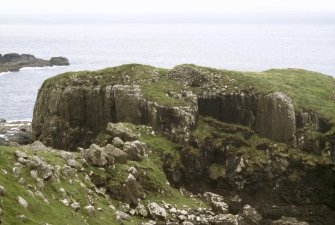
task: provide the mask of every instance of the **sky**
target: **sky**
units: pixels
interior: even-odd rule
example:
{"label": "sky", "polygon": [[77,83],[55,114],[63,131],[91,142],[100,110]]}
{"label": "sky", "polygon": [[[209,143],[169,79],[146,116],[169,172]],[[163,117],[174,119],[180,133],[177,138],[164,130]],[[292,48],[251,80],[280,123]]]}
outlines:
{"label": "sky", "polygon": [[13,14],[30,13],[98,13],[123,14],[142,14],[151,13],[155,14],[192,13],[227,13],[280,12],[335,12],[335,0],[116,0],[59,0],[55,1],[39,0],[0,0],[0,12]]}

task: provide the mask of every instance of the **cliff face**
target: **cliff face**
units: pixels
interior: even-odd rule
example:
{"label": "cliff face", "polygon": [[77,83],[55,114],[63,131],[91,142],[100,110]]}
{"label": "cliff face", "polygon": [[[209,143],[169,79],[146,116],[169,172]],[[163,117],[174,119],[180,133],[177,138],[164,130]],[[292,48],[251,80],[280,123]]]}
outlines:
{"label": "cliff face", "polygon": [[41,140],[48,145],[57,148],[74,150],[78,147],[88,147],[99,133],[104,131],[108,122],[126,122],[141,125],[151,125],[155,131],[162,133],[170,139],[178,143],[185,143],[189,141],[190,132],[195,126],[197,113],[196,108],[191,106],[185,107],[170,107],[146,100],[143,95],[138,85],[116,85],[103,87],[99,86],[88,86],[80,87],[76,86],[64,87],[50,87],[46,89],[41,88],[35,107],[33,121],[33,139],[37,140]]}
{"label": "cliff face", "polygon": [[[264,220],[262,224],[272,224],[271,220],[278,220],[283,216],[294,217],[315,224],[334,224],[335,194],[334,175],[335,149],[333,121],[333,114],[335,103],[329,100],[328,92],[332,95],[329,78],[317,77],[327,81],[321,85],[312,82],[313,87],[321,88],[310,94],[308,87],[310,80],[316,74],[300,74],[294,78],[305,85],[301,92],[287,88],[289,81],[293,77],[290,73],[279,80],[274,89],[268,90],[268,73],[258,75],[224,71],[187,65],[179,66],[169,71],[142,65],[126,65],[99,71],[62,74],[45,82],[39,92],[35,107],[32,125],[33,129],[33,138],[55,148],[77,151],[78,147],[90,148],[89,157],[106,158],[101,165],[115,163],[116,169],[109,167],[108,174],[119,173],[126,153],[137,154],[133,137],[139,138],[142,147],[149,145],[149,150],[144,154],[153,162],[161,160],[158,166],[143,160],[145,174],[159,172],[150,182],[143,178],[141,185],[149,190],[160,190],[161,186],[166,186],[166,182],[161,183],[159,178],[166,176],[173,187],[185,187],[195,193],[211,191],[223,195],[229,206],[229,212],[237,214],[243,211],[243,205],[250,204],[259,211]],[[127,184],[110,175],[100,176],[100,172],[94,175],[94,183],[110,192],[112,198],[117,198]],[[113,128],[118,126],[108,123],[125,122],[119,131],[114,132]],[[131,126],[133,130],[128,135],[130,140],[124,137],[125,133]],[[319,102],[323,103],[318,109],[312,108]],[[318,95],[323,89],[327,91],[322,95]],[[272,80],[280,76],[276,73]],[[257,76],[266,76],[262,80]],[[129,135],[133,132],[139,135]]]}
{"label": "cliff face", "polygon": [[[176,104],[172,105],[149,99],[144,94],[144,85],[155,85],[165,78],[165,75],[160,74],[153,68],[146,72],[145,79],[135,79],[133,75],[127,75],[127,70],[118,73],[125,74],[125,76],[116,76],[118,80],[108,84],[105,80],[109,75],[105,74],[103,79],[97,76],[75,77],[66,82],[60,82],[53,85],[44,85],[40,90],[35,107],[33,122],[33,140],[41,140],[52,147],[73,150],[80,146],[87,147],[99,133],[104,131],[108,122],[127,122],[135,124],[151,125],[155,131],[162,133],[171,140],[183,144],[189,142],[191,132],[195,126],[198,115],[205,116],[210,116],[220,121],[247,126],[262,136],[294,146],[298,145],[302,148],[311,148],[315,151],[320,151],[320,143],[311,143],[301,137],[306,133],[302,131],[310,125],[318,132],[326,132],[332,127],[327,121],[313,114],[304,113],[295,110],[291,98],[281,92],[266,94],[242,90],[234,80],[230,86],[234,87],[232,92],[226,84],[232,81],[223,79],[222,75],[214,73],[210,74],[184,66],[176,68],[168,72],[168,80],[176,82],[183,89],[196,92],[197,96],[193,95],[193,100],[185,104]],[[182,94],[168,92],[159,89],[165,97],[173,100],[183,98]],[[130,69],[129,73],[134,73],[134,69]]]}
{"label": "cliff face", "polygon": [[296,143],[295,136],[296,131],[295,110],[290,98],[284,93],[277,92],[269,95],[257,95],[231,94],[220,96],[222,95],[203,95],[198,98],[199,113],[204,116],[210,116],[221,121],[248,126],[261,135],[279,142],[289,143],[293,145]]}

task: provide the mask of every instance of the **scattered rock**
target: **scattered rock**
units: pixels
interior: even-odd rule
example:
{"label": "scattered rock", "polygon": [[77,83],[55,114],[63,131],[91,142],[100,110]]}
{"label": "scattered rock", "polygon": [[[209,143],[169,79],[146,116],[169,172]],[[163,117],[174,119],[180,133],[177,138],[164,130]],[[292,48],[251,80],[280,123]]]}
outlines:
{"label": "scattered rock", "polygon": [[1,185],[0,186],[0,196],[5,196],[6,192],[5,188]]}
{"label": "scattered rock", "polygon": [[252,208],[250,205],[246,205],[243,207],[242,216],[245,220],[247,224],[254,225],[258,225],[261,220],[262,220],[262,216],[257,212],[255,208]]}
{"label": "scattered rock", "polygon": [[28,204],[26,200],[20,196],[18,197],[18,201],[21,207],[26,208],[28,207]]}
{"label": "scattered rock", "polygon": [[20,222],[24,223],[28,222],[28,218],[24,215],[18,215],[17,218]]}
{"label": "scattered rock", "polygon": [[124,143],[122,139],[118,137],[114,137],[114,139],[112,141],[113,146],[118,147],[116,148],[121,148],[122,149],[124,145]]}
{"label": "scattered rock", "polygon": [[145,206],[141,204],[138,204],[137,208],[136,209],[136,213],[142,217],[146,218],[149,215],[147,210]]}
{"label": "scattered rock", "polygon": [[85,209],[87,214],[90,215],[92,215],[95,211],[95,207],[91,205],[87,205],[89,206],[85,206],[84,209]]}
{"label": "scattered rock", "polygon": [[214,193],[209,192],[205,192],[207,193],[204,193],[204,197],[205,197],[208,204],[210,204],[213,209],[214,212],[219,213],[228,213],[228,205],[224,202],[224,198],[221,196]]}
{"label": "scattered rock", "polygon": [[82,150],[81,152],[86,161],[90,164],[94,166],[103,167],[107,165],[108,165],[108,156],[102,148],[95,144],[92,144],[89,149]]}
{"label": "scattered rock", "polygon": [[135,140],[137,141],[129,142],[125,142],[123,149],[123,151],[127,154],[127,158],[130,160],[137,161],[141,161],[142,159],[145,155],[146,151],[146,147],[145,143]]}
{"label": "scattered rock", "polygon": [[310,225],[306,222],[296,220],[298,219],[282,216],[284,217],[280,217],[282,218],[273,222],[273,225]]}
{"label": "scattered rock", "polygon": [[71,203],[70,207],[71,205],[71,207],[74,211],[78,211],[80,208],[80,203],[78,202],[75,202]]}
{"label": "scattered rock", "polygon": [[127,154],[125,152],[118,148],[113,146],[113,145],[108,144],[105,148],[105,150],[106,154],[110,157],[113,157],[115,161],[115,163],[118,163],[123,164],[127,162]]}
{"label": "scattered rock", "polygon": [[109,123],[107,126],[107,127],[106,131],[114,137],[118,137],[122,139],[124,141],[132,141],[137,140],[137,136],[128,128],[127,128],[125,124],[121,123]]}
{"label": "scattered rock", "polygon": [[123,221],[130,221],[131,219],[131,218],[128,214],[121,211],[116,211],[115,214],[117,220],[121,223]]}
{"label": "scattered rock", "polygon": [[148,207],[147,205],[149,212],[150,216],[155,220],[160,220],[165,221],[167,216],[166,210],[162,207],[160,207],[157,203],[153,202],[149,204],[148,203]]}

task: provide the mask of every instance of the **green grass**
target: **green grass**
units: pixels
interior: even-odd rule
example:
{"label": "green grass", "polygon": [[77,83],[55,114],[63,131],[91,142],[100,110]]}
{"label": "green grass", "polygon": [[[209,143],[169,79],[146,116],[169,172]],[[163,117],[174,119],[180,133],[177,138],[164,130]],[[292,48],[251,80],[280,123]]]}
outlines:
{"label": "green grass", "polygon": [[306,110],[313,111],[322,116],[335,122],[335,81],[334,77],[328,76],[320,73],[299,69],[272,69],[262,72],[243,72],[223,70],[192,65],[186,65],[201,69],[206,74],[214,73],[222,75],[222,84],[226,84],[228,80],[236,80],[235,84],[242,90],[250,91],[250,85],[254,93],[258,93],[267,94],[273,92],[283,92],[292,98],[294,104],[298,110]]}
{"label": "green grass", "polygon": [[[298,69],[273,69],[262,72],[242,72],[216,69],[207,67],[202,67],[190,64],[176,66],[178,67],[187,66],[195,68],[205,75],[210,76],[214,74],[219,75],[220,79],[216,81],[219,86],[228,85],[227,93],[234,92],[236,86],[240,91],[266,94],[277,91],[284,92],[292,98],[297,110],[304,110],[313,111],[321,116],[331,120],[335,122],[335,78],[320,73]],[[120,84],[137,84],[141,85],[145,98],[159,103],[165,105],[173,106],[178,105],[189,105],[188,99],[176,99],[166,95],[167,91],[173,91],[178,92],[186,89],[191,90],[195,93],[200,93],[198,89],[193,89],[189,87],[183,87],[172,80],[169,80],[166,75],[169,70],[146,65],[134,64],[127,64],[116,67],[113,67],[95,71],[70,72],[58,75],[45,81],[43,85],[45,87],[64,84],[77,86],[82,85],[100,85],[102,86]]]}
{"label": "green grass", "polygon": [[67,72],[48,79],[44,82],[43,86],[46,87],[63,84],[72,85],[81,85],[85,84],[94,85],[100,85],[102,86],[120,84],[130,84],[134,83],[139,84],[147,82],[151,82],[154,76],[160,76],[166,74],[167,70],[160,68],[156,68],[148,65],[132,64],[127,64],[119,66],[107,68],[105,69],[94,71]]}

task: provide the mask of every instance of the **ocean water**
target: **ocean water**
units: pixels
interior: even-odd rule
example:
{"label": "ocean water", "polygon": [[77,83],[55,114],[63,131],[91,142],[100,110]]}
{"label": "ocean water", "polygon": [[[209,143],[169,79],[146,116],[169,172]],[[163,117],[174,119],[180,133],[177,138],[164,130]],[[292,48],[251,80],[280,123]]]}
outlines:
{"label": "ocean water", "polygon": [[90,70],[103,68],[128,63],[140,63],[169,68],[182,63],[192,63],[207,66],[236,70],[261,71],[273,68],[301,68],[316,71],[335,76],[335,24],[330,23],[322,24],[267,24],[247,23],[231,24],[227,23],[217,24],[203,23],[199,24],[193,23],[79,23],[52,23],[46,24],[12,23],[0,22],[0,53],[29,53],[41,58],[47,59],[53,56],[65,56],[70,60],[71,66],[65,67],[26,68],[19,72],[5,73],[0,74],[0,117],[8,120],[31,119],[38,90],[45,79],[67,71]]}

